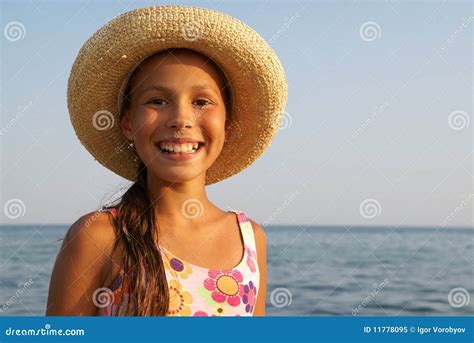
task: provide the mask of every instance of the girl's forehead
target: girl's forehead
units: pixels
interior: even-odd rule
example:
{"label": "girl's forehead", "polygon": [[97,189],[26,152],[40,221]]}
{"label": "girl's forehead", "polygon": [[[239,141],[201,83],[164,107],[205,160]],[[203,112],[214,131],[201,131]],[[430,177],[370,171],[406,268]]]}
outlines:
{"label": "girl's forehead", "polygon": [[198,53],[184,51],[176,54],[160,53],[149,58],[141,63],[133,77],[132,82],[136,83],[134,88],[148,88],[150,83],[155,84],[165,82],[171,86],[175,82],[179,84],[197,88],[199,86],[205,85],[219,89],[224,85],[224,81],[217,66],[208,58]]}

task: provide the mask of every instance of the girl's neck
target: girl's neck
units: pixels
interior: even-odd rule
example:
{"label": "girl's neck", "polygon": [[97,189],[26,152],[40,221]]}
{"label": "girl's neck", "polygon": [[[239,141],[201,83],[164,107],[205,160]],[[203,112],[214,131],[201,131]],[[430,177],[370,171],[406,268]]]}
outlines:
{"label": "girl's neck", "polygon": [[214,212],[216,209],[215,205],[210,202],[205,191],[205,177],[193,179],[189,181],[176,183],[163,182],[162,180],[150,178],[148,180],[148,191],[152,203],[157,215],[160,219],[172,222],[187,222],[192,220],[195,224],[207,214]]}

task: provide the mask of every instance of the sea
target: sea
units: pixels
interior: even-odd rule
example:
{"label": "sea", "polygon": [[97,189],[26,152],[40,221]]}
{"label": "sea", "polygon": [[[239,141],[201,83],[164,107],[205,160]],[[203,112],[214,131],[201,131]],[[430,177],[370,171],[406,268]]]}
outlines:
{"label": "sea", "polygon": [[[266,315],[271,316],[459,316],[474,315],[474,228],[418,227],[360,227],[266,226],[267,248],[267,272]],[[0,230],[0,316],[44,316],[52,268],[68,226],[29,225],[13,226],[1,225]]]}

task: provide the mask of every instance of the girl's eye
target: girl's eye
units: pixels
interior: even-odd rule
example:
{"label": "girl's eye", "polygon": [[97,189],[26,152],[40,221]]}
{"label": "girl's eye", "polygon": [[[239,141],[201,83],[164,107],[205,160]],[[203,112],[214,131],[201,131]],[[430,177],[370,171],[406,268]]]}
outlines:
{"label": "girl's eye", "polygon": [[205,99],[199,99],[194,102],[198,105],[196,106],[205,106],[210,104],[210,101],[209,101]]}
{"label": "girl's eye", "polygon": [[156,105],[161,105],[165,103],[166,101],[164,99],[160,99],[156,98],[158,99],[153,99],[148,102],[148,103]]}

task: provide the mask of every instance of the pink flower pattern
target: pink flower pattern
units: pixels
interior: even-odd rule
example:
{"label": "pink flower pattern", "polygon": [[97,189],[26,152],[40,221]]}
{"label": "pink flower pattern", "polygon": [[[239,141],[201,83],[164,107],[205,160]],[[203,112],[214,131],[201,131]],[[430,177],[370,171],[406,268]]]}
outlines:
{"label": "pink flower pattern", "polygon": [[210,291],[212,299],[218,303],[227,302],[231,306],[238,306],[241,302],[241,298],[244,292],[244,285],[242,284],[243,278],[241,272],[237,270],[209,270],[207,279],[205,279],[203,284],[206,290]]}

